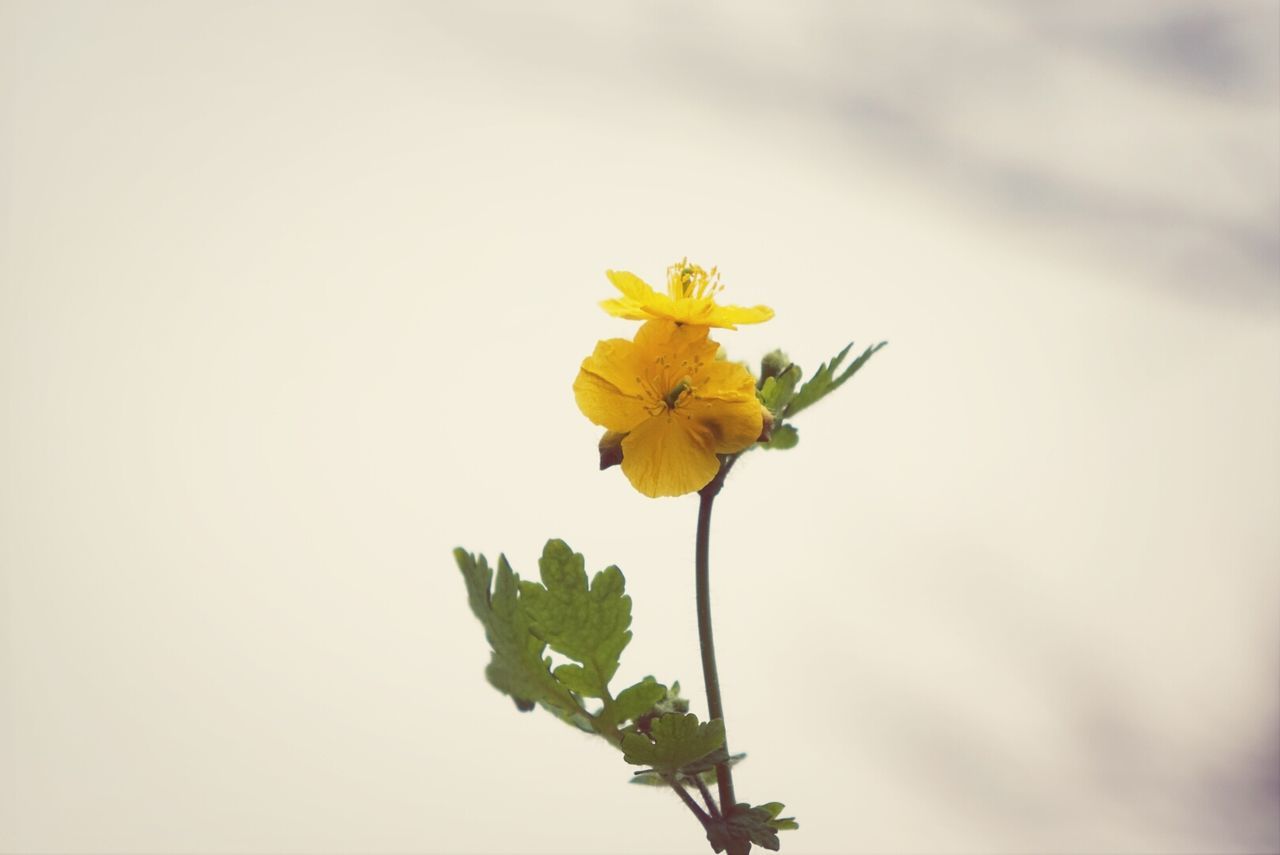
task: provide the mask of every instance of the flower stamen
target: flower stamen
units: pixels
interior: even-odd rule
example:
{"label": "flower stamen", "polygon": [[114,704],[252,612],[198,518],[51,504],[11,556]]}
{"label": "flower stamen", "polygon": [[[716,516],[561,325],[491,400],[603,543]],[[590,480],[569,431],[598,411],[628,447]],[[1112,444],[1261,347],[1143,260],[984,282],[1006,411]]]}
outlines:
{"label": "flower stamen", "polygon": [[715,266],[708,272],[698,265],[690,263],[686,257],[679,263],[668,267],[668,294],[674,299],[710,299],[723,290],[723,286],[720,282],[718,270]]}

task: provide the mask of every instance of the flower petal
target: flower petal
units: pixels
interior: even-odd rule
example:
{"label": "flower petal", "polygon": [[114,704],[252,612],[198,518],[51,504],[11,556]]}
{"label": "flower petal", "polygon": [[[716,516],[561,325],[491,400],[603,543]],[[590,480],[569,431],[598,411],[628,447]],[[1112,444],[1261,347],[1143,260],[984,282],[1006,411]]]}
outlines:
{"label": "flower petal", "polygon": [[697,491],[711,481],[719,470],[720,463],[704,434],[689,429],[693,422],[674,412],[666,412],[640,423],[622,442],[623,457],[622,470],[638,491],[650,497],[677,496]]}
{"label": "flower petal", "polygon": [[696,395],[678,406],[677,415],[688,415],[692,423],[690,429],[700,433],[717,454],[733,454],[748,448],[759,439],[763,428],[763,407],[754,396],[737,400],[709,399]]}
{"label": "flower petal", "polygon": [[712,361],[719,346],[708,339],[706,326],[683,325],[667,319],[653,319],[641,326],[635,337],[636,348],[650,358],[665,357],[671,362],[693,361],[695,357],[700,357],[706,362]]}
{"label": "flower petal", "polygon": [[688,414],[701,431],[705,431],[716,452],[720,454],[736,453],[750,446],[758,440],[763,429],[764,411],[756,395],[755,379],[743,364],[730,361],[716,361],[705,365],[693,379],[696,392],[681,404],[677,411]]}
{"label": "flower petal", "polygon": [[756,400],[756,381],[750,371],[741,363],[729,360],[716,360],[704,364],[702,369],[693,379],[700,398],[712,398],[731,401]]}
{"label": "flower petal", "polygon": [[575,399],[580,409],[592,422],[613,431],[626,432],[649,416],[643,391],[639,383],[642,372],[638,363],[639,354],[633,343],[623,339],[610,339],[598,342],[592,355],[584,359],[574,385]]}
{"label": "flower petal", "polygon": [[751,307],[746,307],[731,305],[718,306],[711,314],[711,321],[708,325],[732,329],[736,329],[736,324],[753,324],[766,322],[774,317],[774,311],[769,307],[762,305]]}
{"label": "flower petal", "polygon": [[639,302],[645,302],[649,298],[656,295],[654,289],[637,276],[629,272],[608,270],[606,276],[618,291],[626,297]]}
{"label": "flower petal", "polygon": [[630,320],[650,320],[653,316],[645,311],[642,305],[624,298],[625,299],[612,299],[601,301],[600,305],[608,314]]}

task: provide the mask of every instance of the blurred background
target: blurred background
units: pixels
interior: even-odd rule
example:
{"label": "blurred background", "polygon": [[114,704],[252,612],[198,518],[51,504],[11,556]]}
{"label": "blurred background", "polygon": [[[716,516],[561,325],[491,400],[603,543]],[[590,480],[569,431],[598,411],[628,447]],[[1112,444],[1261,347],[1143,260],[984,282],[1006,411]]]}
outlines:
{"label": "blurred background", "polygon": [[891,341],[845,389],[799,418],[800,446],[745,458],[718,501],[712,559],[721,676],[741,798],[785,802],[803,826],[782,839],[790,853],[1276,853],[1280,848],[1280,12],[1277,2],[1153,2],[1023,3],[3,3],[0,22],[0,851],[182,853],[703,853],[700,830],[669,793],[628,786],[629,770],[609,749],[541,714],[521,715],[483,680],[487,651],[449,550],[503,551],[527,575],[548,536],[627,572],[636,632],[618,679],[677,679],[704,712],[691,596],[695,499],[644,500],[617,471],[596,472],[596,429],[576,411],[569,384],[596,340],[633,331],[600,311],[609,267],[657,282],[681,256],[722,269],[729,302],[773,305],[776,321],[721,336],[734,357],[753,361],[779,345],[809,371],[848,342]]}

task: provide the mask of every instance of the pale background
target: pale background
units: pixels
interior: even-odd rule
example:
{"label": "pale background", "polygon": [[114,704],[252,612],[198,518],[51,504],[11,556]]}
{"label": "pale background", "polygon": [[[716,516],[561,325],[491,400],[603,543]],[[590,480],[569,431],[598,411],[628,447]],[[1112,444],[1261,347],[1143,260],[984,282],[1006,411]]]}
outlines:
{"label": "pale background", "polygon": [[695,500],[649,501],[594,465],[595,429],[575,411],[569,383],[595,340],[632,330],[597,310],[611,266],[655,279],[681,255],[722,267],[731,298],[775,306],[776,322],[723,336],[735,356],[752,359],[780,344],[810,369],[849,340],[892,342],[848,388],[802,417],[798,450],[744,460],[718,505],[713,555],[718,637],[732,746],[752,754],[737,776],[742,798],[785,801],[804,827],[783,837],[787,853],[1236,853],[1280,851],[1280,236],[1280,5],[1267,3],[876,4],[4,4],[0,13],[0,850],[17,852],[334,853],[703,853],[699,830],[670,794],[627,786],[628,769],[608,748],[541,715],[523,715],[484,682],[485,645],[448,552],[456,545],[507,555],[526,573],[548,535],[628,572],[637,634],[619,676],[680,678],[701,711],[690,567]]}

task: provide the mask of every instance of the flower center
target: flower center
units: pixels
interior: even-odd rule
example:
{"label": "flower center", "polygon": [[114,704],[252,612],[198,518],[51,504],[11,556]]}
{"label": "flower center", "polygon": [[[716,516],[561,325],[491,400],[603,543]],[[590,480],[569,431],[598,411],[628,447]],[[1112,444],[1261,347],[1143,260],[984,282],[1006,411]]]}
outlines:
{"label": "flower center", "polygon": [[700,355],[692,354],[682,359],[672,354],[664,354],[656,357],[648,370],[635,377],[635,382],[642,388],[645,410],[654,417],[673,412],[684,405],[696,392],[695,378],[699,378],[705,362]]}
{"label": "flower center", "polygon": [[679,263],[668,267],[668,294],[674,299],[696,299],[711,298],[723,289],[717,268],[713,267],[709,272],[699,266],[691,263],[685,258]]}
{"label": "flower center", "polygon": [[692,387],[690,378],[686,376],[677,382],[673,388],[668,392],[664,398],[664,404],[668,410],[674,410],[684,395],[692,392]]}

